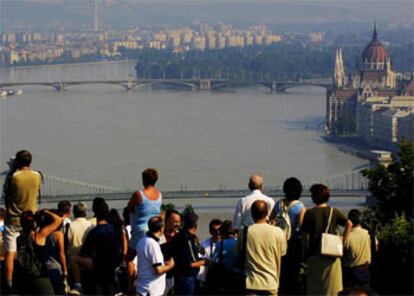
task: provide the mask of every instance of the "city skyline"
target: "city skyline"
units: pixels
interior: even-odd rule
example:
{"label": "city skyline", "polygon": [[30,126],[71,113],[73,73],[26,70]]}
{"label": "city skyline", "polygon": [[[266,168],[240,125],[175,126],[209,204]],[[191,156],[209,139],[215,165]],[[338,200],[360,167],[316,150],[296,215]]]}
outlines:
{"label": "city skyline", "polygon": [[[130,28],[138,26],[147,28],[154,27],[180,26],[197,22],[204,22],[211,23],[222,22],[237,26],[250,26],[254,24],[261,24],[285,30],[299,31],[320,29],[324,27],[330,30],[339,31],[349,31],[365,27],[376,19],[383,25],[383,30],[390,27],[413,26],[413,20],[414,2],[402,0],[394,1],[329,1],[325,0],[313,1],[273,1],[269,0],[253,1],[238,0],[196,1],[187,1],[183,0],[169,1],[91,0],[86,1],[70,0],[21,0],[17,1],[1,0],[0,5],[1,31],[18,31],[27,30],[48,31],[52,30],[61,31],[79,30],[83,31],[94,30],[98,26],[103,30]],[[95,9],[97,3],[100,9]]]}

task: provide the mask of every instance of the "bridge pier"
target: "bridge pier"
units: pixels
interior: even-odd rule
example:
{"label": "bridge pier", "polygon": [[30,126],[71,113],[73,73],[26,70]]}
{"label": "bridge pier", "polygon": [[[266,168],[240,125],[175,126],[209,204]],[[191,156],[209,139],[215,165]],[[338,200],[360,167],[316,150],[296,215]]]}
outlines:
{"label": "bridge pier", "polygon": [[52,84],[52,88],[53,86],[55,90],[58,91],[63,91],[67,89],[67,85],[65,83],[62,82],[58,83]]}
{"label": "bridge pier", "polygon": [[199,84],[199,89],[202,90],[210,90],[212,89],[211,84],[211,80],[209,79],[200,79]]}

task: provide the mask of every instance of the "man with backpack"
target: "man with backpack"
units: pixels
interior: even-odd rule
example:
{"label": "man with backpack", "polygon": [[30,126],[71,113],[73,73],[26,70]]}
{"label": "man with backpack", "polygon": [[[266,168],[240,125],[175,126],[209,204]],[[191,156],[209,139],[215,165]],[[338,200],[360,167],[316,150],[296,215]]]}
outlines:
{"label": "man with backpack", "polygon": [[301,240],[299,231],[306,209],[303,202],[299,201],[303,188],[301,183],[297,178],[291,177],[284,181],[283,188],[285,198],[278,200],[273,210],[270,218],[273,224],[281,228],[285,233],[288,244],[287,253],[282,259],[282,266],[279,293],[287,295],[300,295],[299,276],[302,252]]}

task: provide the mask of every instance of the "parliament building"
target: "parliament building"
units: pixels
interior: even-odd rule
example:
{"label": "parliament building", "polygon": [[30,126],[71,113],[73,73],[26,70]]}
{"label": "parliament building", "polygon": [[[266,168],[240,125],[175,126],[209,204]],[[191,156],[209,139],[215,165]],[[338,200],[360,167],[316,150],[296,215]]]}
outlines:
{"label": "parliament building", "polygon": [[357,66],[353,74],[347,77],[345,73],[342,52],[341,48],[336,50],[336,57],[333,87],[327,90],[327,114],[325,131],[328,137],[341,137],[350,136],[364,144],[374,147],[393,150],[397,147],[400,140],[414,141],[414,80],[408,81],[397,78],[397,73],[393,71],[391,60],[384,45],[379,41],[376,26],[374,26],[372,41],[364,48],[361,58],[361,67]]}

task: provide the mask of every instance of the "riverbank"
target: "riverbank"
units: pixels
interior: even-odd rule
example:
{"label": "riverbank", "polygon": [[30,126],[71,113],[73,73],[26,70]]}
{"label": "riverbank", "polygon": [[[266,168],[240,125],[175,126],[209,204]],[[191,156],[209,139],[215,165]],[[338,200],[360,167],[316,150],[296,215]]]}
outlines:
{"label": "riverbank", "polygon": [[34,65],[0,65],[5,69],[29,69],[43,67],[54,67],[67,66],[88,65],[95,65],[118,64],[136,62],[136,61],[137,60],[125,58],[127,59],[117,60],[106,60],[88,61],[82,62],[78,61],[74,62],[56,63],[32,64]]}

